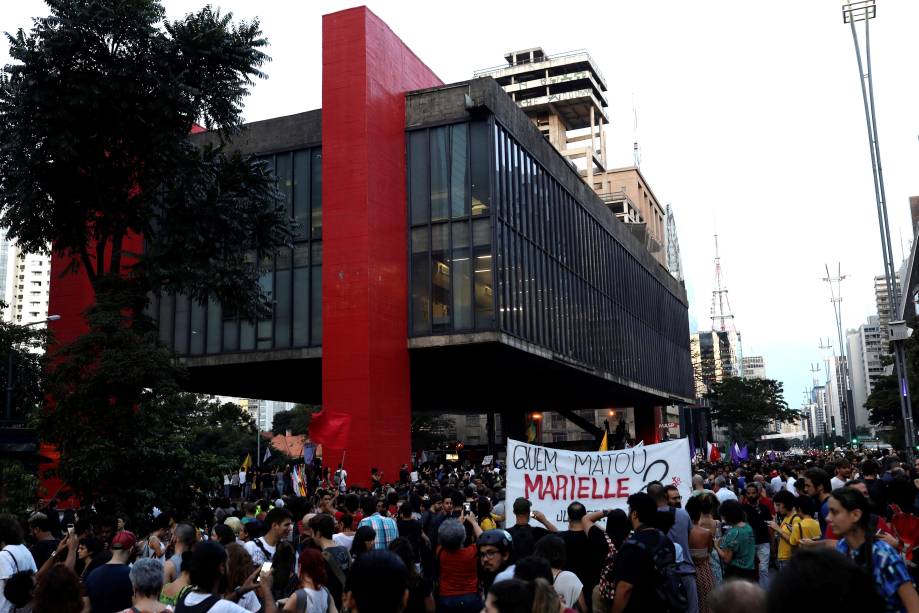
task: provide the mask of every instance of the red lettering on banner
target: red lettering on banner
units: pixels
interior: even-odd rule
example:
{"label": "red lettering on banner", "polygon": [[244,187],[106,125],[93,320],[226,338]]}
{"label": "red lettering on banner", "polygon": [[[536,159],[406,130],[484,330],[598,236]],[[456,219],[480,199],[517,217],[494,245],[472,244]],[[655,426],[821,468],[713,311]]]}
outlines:
{"label": "red lettering on banner", "polygon": [[556,476],[557,484],[557,499],[568,499],[567,493],[568,477],[561,475]]}
{"label": "red lettering on banner", "polygon": [[629,480],[626,476],[626,478],[619,478],[617,481],[617,497],[625,498],[629,496],[628,485],[623,483]]}
{"label": "red lettering on banner", "polygon": [[610,493],[610,481],[609,477],[605,477],[604,495],[603,497],[604,499],[615,498],[616,496],[615,492]]}
{"label": "red lettering on banner", "polygon": [[592,487],[591,498],[596,499],[601,498],[603,497],[599,495],[597,491],[597,480],[593,478],[592,483]]}
{"label": "red lettering on banner", "polygon": [[529,499],[532,492],[536,492],[541,499],[541,492],[543,488],[543,475],[536,475],[535,481],[531,480],[531,476],[528,474],[524,474],[525,486],[524,497]]}
{"label": "red lettering on banner", "polygon": [[586,482],[590,480],[590,477],[578,477],[578,493],[577,498],[582,499],[588,497],[588,488]]}
{"label": "red lettering on banner", "polygon": [[553,500],[557,500],[558,498],[556,490],[556,484],[555,480],[551,477],[547,477],[545,483],[545,488],[542,493],[540,498],[547,499],[550,495]]}

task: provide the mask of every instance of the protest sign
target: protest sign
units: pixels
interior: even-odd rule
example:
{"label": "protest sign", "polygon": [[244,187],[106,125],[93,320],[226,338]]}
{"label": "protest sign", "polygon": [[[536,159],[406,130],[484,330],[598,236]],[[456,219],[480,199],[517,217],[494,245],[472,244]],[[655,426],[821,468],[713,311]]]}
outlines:
{"label": "protest sign", "polygon": [[630,449],[595,452],[583,452],[549,448],[509,439],[507,450],[507,475],[506,500],[510,503],[518,497],[530,499],[533,507],[562,529],[567,521],[567,506],[575,501],[583,503],[589,512],[617,508],[627,511],[627,500],[630,495],[646,489],[648,484],[655,481],[678,487],[684,501],[688,499],[691,489],[691,469],[688,439],[684,438]]}

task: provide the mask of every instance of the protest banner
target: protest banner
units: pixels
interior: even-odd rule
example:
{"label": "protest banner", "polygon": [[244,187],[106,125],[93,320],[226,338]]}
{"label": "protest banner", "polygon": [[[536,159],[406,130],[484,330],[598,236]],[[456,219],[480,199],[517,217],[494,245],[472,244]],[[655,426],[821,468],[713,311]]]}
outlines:
{"label": "protest banner", "polygon": [[[691,489],[691,467],[688,439],[684,438],[630,449],[595,452],[583,452],[549,448],[509,439],[507,450],[507,475],[506,498],[509,504],[520,496],[532,501],[533,509],[540,511],[562,530],[567,520],[567,506],[575,501],[583,503],[589,512],[618,508],[627,512],[627,499],[632,494],[646,490],[648,484],[655,481],[678,488],[684,500],[688,500]],[[539,525],[535,520],[531,520],[532,525]]]}

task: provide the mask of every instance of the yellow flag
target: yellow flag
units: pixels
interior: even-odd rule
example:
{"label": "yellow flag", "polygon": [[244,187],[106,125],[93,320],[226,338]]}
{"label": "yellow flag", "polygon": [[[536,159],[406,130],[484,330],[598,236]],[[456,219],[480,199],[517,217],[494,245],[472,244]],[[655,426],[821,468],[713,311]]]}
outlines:
{"label": "yellow flag", "polygon": [[247,471],[248,471],[252,464],[252,461],[251,454],[247,454],[247,455],[242,464],[242,468]]}
{"label": "yellow flag", "polygon": [[608,433],[604,433],[604,435],[600,445],[599,451],[608,451]]}

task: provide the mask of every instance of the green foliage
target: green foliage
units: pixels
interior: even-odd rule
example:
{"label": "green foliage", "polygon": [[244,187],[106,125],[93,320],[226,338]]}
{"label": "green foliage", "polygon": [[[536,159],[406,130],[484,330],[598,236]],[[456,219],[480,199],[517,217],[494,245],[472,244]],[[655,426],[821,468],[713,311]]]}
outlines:
{"label": "green foliage", "polygon": [[[12,359],[13,375],[13,389],[11,415],[14,422],[29,423],[37,408],[41,406],[44,399],[42,372],[44,360],[43,350],[48,339],[48,330],[2,321],[0,325],[0,394],[5,408],[5,394],[8,384],[10,360]],[[0,301],[0,311],[7,305]]]}
{"label": "green foliage", "polygon": [[320,407],[311,405],[297,404],[293,409],[275,414],[273,419],[272,430],[273,434],[284,434],[289,429],[293,435],[307,435],[312,415],[320,410]]}
{"label": "green foliage", "polygon": [[21,463],[5,459],[0,465],[0,503],[0,514],[8,514],[21,516],[25,510],[34,508],[37,499],[38,489],[38,478],[24,469]]}
{"label": "green foliage", "polygon": [[[152,294],[186,294],[199,302],[218,299],[226,311],[251,318],[270,307],[258,283],[259,267],[290,242],[292,229],[267,166],[223,149],[224,142],[240,128],[243,99],[267,58],[258,21],[237,23],[209,6],[170,23],[159,0],[47,0],[51,15],[33,20],[32,30],[8,35],[12,63],[0,72],[0,226],[29,253],[48,249],[71,262],[70,273],[86,275],[97,302],[86,314],[89,332],[54,355],[46,389],[55,401],[37,416],[42,437],[61,448],[60,476],[87,502],[105,500],[130,514],[154,503],[183,508],[198,488],[207,489],[255,447],[255,425],[237,409],[211,403],[181,392],[183,375],[144,311]],[[188,135],[197,123],[217,132],[213,145],[196,147]],[[130,253],[127,246],[138,235],[145,241],[142,253]],[[22,391],[22,405],[36,404],[35,396]]]}
{"label": "green foliage", "polygon": [[256,453],[255,423],[238,406],[213,402],[179,390],[183,371],[176,366],[168,350],[156,344],[156,328],[148,318],[133,318],[120,308],[118,284],[98,294],[98,303],[86,313],[91,330],[58,353],[59,363],[49,374],[48,387],[56,402],[40,414],[37,426],[45,439],[61,448],[59,474],[85,503],[101,500],[134,515],[153,505],[187,509],[198,491],[211,491],[217,487],[222,473],[237,467],[246,453]]}
{"label": "green foliage", "polygon": [[746,379],[730,377],[712,385],[709,397],[711,405],[711,416],[717,424],[728,429],[732,440],[754,441],[767,432],[772,421],[786,422],[801,418],[798,411],[790,409],[784,399],[782,383],[772,379]]}
{"label": "green foliage", "polygon": [[[227,307],[251,316],[268,306],[257,282],[259,263],[290,242],[291,228],[267,167],[217,147],[196,148],[187,136],[197,122],[216,130],[222,139],[238,130],[246,87],[263,74],[258,69],[268,59],[261,49],[267,45],[256,22],[236,24],[209,6],[176,22],[165,22],[162,4],[155,0],[48,0],[51,16],[35,19],[31,31],[8,36],[13,63],[3,70],[0,86],[0,223],[27,252],[42,251],[51,243],[55,252],[80,264],[94,287],[108,274],[130,273],[137,282],[137,295],[145,297],[151,292],[184,292],[201,301],[215,296]],[[146,242],[143,253],[125,253],[125,239],[141,234]]]}

